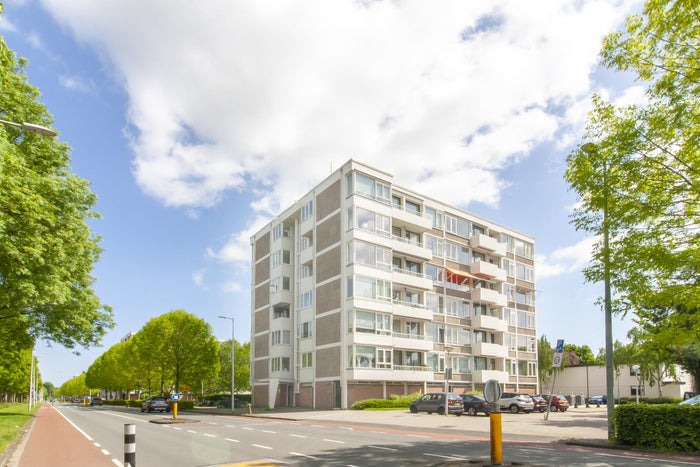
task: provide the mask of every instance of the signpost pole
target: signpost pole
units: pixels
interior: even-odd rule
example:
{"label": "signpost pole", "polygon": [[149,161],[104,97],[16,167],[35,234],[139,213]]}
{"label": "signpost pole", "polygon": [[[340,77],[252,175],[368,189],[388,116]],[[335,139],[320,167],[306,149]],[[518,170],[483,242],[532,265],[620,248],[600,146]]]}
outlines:
{"label": "signpost pole", "polygon": [[484,398],[492,405],[492,409],[489,415],[490,419],[490,439],[491,465],[500,465],[502,462],[502,416],[498,402],[502,394],[502,390],[498,381],[494,379],[489,379],[484,386]]}

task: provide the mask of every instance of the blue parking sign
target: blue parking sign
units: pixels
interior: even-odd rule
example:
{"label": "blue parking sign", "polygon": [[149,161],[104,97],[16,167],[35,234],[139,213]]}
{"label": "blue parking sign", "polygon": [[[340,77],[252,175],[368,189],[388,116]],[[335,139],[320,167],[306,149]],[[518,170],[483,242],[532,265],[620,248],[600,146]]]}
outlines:
{"label": "blue parking sign", "polygon": [[554,352],[558,353],[562,353],[563,351],[564,341],[563,339],[559,339],[558,341],[557,339],[556,351]]}

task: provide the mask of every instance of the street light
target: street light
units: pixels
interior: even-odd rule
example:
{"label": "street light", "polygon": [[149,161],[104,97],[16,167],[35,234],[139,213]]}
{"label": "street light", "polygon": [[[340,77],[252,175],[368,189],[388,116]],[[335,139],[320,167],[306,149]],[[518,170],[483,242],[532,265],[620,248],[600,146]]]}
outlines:
{"label": "street light", "polygon": [[26,132],[35,133],[40,135],[53,137],[57,136],[57,132],[54,130],[44,126],[32,123],[25,122],[21,123],[14,122],[0,119],[0,123],[19,128]]}
{"label": "street light", "polygon": [[232,335],[231,344],[231,370],[232,374],[231,377],[231,409],[233,413],[235,407],[234,386],[235,365],[234,336],[234,317],[231,317],[219,315],[218,318],[230,320],[231,322],[231,337]]}
{"label": "street light", "polygon": [[[602,221],[603,239],[604,294],[605,333],[606,379],[607,415],[608,423],[608,439],[612,439],[614,431],[613,417],[614,407],[614,379],[613,356],[612,319],[610,257],[609,236],[608,201],[609,194],[608,192],[607,177],[608,163],[605,157],[601,158],[603,173],[602,181],[603,183],[603,217]],[[592,143],[587,143],[581,146],[581,150],[590,158],[598,156],[598,146]]]}

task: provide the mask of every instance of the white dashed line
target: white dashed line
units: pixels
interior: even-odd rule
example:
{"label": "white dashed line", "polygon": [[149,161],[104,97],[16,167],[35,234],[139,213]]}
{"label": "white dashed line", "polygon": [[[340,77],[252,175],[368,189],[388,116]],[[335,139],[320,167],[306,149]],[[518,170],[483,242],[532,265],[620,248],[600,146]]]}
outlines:
{"label": "white dashed line", "polygon": [[262,430],[262,432],[271,434],[275,434],[277,433],[276,431],[266,430]]}
{"label": "white dashed line", "polygon": [[390,448],[381,446],[369,445],[368,446],[368,447],[376,449],[384,450],[389,451],[398,451],[398,449]]}
{"label": "white dashed line", "polygon": [[306,436],[304,435],[293,434],[289,434],[289,436],[293,437],[302,438],[306,438]]}
{"label": "white dashed line", "polygon": [[238,443],[241,441],[229,438],[223,438],[227,441]]}
{"label": "white dashed line", "polygon": [[262,445],[254,444],[252,446],[264,449],[270,450],[274,449],[271,447]]}
{"label": "white dashed line", "polygon": [[306,455],[301,453],[293,452],[288,453],[295,456],[299,456],[311,459],[318,460],[318,458],[310,455]]}
{"label": "white dashed line", "polygon": [[334,440],[330,439],[323,439],[323,441],[332,442],[332,443],[345,444],[345,441]]}
{"label": "white dashed line", "polygon": [[212,434],[206,433],[205,433],[204,436],[209,437],[215,438],[217,436]]}
{"label": "white dashed line", "polygon": [[254,429],[249,427],[241,427],[241,429],[250,431],[254,431]]}

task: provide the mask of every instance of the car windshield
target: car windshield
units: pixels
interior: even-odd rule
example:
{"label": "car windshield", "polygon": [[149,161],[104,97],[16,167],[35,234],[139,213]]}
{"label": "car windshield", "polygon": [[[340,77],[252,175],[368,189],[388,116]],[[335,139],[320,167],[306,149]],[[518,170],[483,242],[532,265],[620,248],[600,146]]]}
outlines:
{"label": "car windshield", "polygon": [[691,398],[681,402],[680,404],[683,405],[700,405],[700,395],[696,395],[698,396],[691,397]]}

